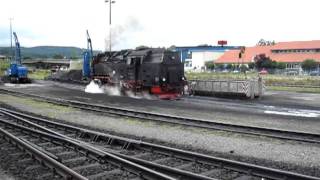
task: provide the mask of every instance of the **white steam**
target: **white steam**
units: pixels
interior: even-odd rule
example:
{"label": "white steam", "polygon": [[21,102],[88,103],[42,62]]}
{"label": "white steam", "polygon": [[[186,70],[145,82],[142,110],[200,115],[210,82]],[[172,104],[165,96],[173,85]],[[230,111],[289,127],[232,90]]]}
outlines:
{"label": "white steam", "polygon": [[136,93],[132,91],[127,91],[125,92],[126,96],[127,96],[131,98],[138,99],[145,99],[152,100],[157,99],[156,97],[152,95],[148,92],[147,91],[137,92]]}
{"label": "white steam", "polygon": [[105,44],[106,52],[109,48],[110,44],[111,43],[111,46],[113,50],[119,42],[125,42],[129,39],[134,36],[134,32],[135,33],[142,30],[143,28],[138,19],[133,17],[128,17],[123,24],[119,24],[111,27],[111,41],[110,43],[110,38],[109,33],[107,35],[105,40]]}
{"label": "white steam", "polygon": [[85,91],[87,93],[94,93],[92,94],[100,93],[104,93],[103,87],[102,89],[98,84],[97,84],[93,81],[92,81],[86,86]]}
{"label": "white steam", "polygon": [[119,96],[121,95],[120,88],[119,88],[115,86],[101,86],[95,82],[93,81],[91,81],[85,88],[85,92],[88,93],[99,94],[103,93],[113,96]]}
{"label": "white steam", "polygon": [[136,94],[132,91],[126,91],[126,95],[131,98],[139,99],[143,98],[142,97]]}
{"label": "white steam", "polygon": [[116,86],[103,86],[104,89],[107,94],[113,96],[120,96],[121,94],[120,88]]}
{"label": "white steam", "polygon": [[[118,86],[99,85],[99,83],[94,82],[96,81],[92,81],[85,87],[85,91],[86,93],[99,94],[106,94],[112,96],[120,96],[122,95],[121,90],[122,89]],[[125,90],[124,95],[135,99],[147,99],[152,100],[157,99],[156,97],[152,95],[148,92],[147,91],[137,92],[136,93],[132,91],[126,91]]]}

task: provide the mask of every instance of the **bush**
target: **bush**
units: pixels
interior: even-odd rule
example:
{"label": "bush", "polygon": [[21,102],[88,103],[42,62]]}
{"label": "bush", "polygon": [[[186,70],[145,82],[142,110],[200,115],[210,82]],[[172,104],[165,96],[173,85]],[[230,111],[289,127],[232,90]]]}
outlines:
{"label": "bush", "polygon": [[317,68],[318,64],[314,59],[307,59],[303,61],[301,66],[303,70],[308,71],[310,71]]}
{"label": "bush", "polygon": [[252,62],[248,64],[249,69],[254,69],[255,67],[255,63]]}
{"label": "bush", "polygon": [[207,61],[209,62],[205,62],[205,65],[207,69],[212,70],[215,68],[215,64],[211,61]]}
{"label": "bush", "polygon": [[63,55],[59,54],[55,54],[54,56],[53,54],[53,59],[63,59],[65,57]]}
{"label": "bush", "polygon": [[224,68],[224,64],[215,64],[215,67],[221,70],[222,69]]}
{"label": "bush", "polygon": [[230,70],[234,68],[235,67],[231,64],[227,64],[226,68]]}
{"label": "bush", "polygon": [[286,67],[286,63],[280,62],[278,62],[277,65],[277,69],[285,69]]}
{"label": "bush", "polygon": [[8,61],[4,61],[0,60],[0,76],[4,75],[6,70],[9,68],[10,64],[10,62]]}
{"label": "bush", "polygon": [[255,64],[258,70],[260,70],[264,68],[269,69],[275,69],[277,66],[277,62],[272,60],[264,54],[260,54],[258,55],[254,58]]}
{"label": "bush", "polygon": [[245,72],[249,70],[247,66],[245,65],[240,65],[240,70],[241,72]]}

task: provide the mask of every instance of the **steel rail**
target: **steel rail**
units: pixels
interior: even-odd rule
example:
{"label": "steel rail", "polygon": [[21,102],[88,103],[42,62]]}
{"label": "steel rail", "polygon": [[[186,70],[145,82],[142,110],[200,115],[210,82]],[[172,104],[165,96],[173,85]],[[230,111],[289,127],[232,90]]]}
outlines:
{"label": "steel rail", "polygon": [[[7,115],[14,114],[31,120],[37,123],[57,127],[61,129],[64,129],[69,132],[74,132],[83,136],[89,136],[93,141],[104,140],[108,142],[112,141],[116,141],[121,144],[127,148],[132,147],[149,151],[157,152],[165,154],[186,160],[200,162],[205,164],[209,164],[239,172],[248,173],[251,175],[272,179],[313,179],[320,179],[320,178],[294,173],[286,171],[269,168],[252,164],[235,161],[217,157],[209,156],[202,154],[168,147],[151,143],[121,137],[98,132],[69,125],[64,124],[50,121],[46,119],[41,118],[18,112],[10,110],[5,110],[1,107],[0,112],[5,111]],[[118,153],[113,153],[125,159],[147,166],[155,168],[154,165],[132,158],[124,156]],[[163,171],[163,172],[171,175],[173,174],[169,172]]]}
{"label": "steel rail", "polygon": [[175,178],[166,175],[155,171],[145,167],[122,158],[118,156],[87,145],[87,143],[76,142],[69,139],[44,132],[26,127],[21,125],[15,124],[2,119],[0,119],[0,123],[4,124],[6,127],[9,126],[13,127],[15,129],[20,129],[21,131],[31,133],[37,137],[46,138],[49,142],[53,141],[64,146],[77,150],[77,151],[102,163],[108,162],[122,169],[124,169],[143,178],[150,180],[174,180]]}
{"label": "steel rail", "polygon": [[267,128],[253,126],[249,126],[230,124],[212,121],[208,120],[185,117],[158,113],[152,113],[143,111],[139,111],[131,109],[94,104],[86,103],[82,102],[42,96],[20,92],[4,89],[0,88],[0,92],[18,95],[24,97],[30,97],[35,100],[48,102],[49,103],[65,106],[68,106],[85,110],[116,115],[143,119],[168,123],[208,129],[222,131],[252,135],[257,136],[263,136],[273,138],[288,140],[299,141],[311,143],[320,143],[320,134],[295,131],[291,131],[279,129]]}
{"label": "steel rail", "polygon": [[[156,169],[162,173],[168,174],[171,176],[173,176],[181,178],[188,180],[215,180],[215,179],[200,175],[172,168],[171,168],[154,163],[146,161],[147,160],[142,160],[117,153],[113,151],[103,151],[94,147],[89,144],[85,142],[79,141],[56,132],[28,121],[22,118],[12,114],[5,111],[4,111],[1,107],[0,112],[15,119],[20,121],[23,125],[28,125],[32,127],[36,128],[46,133],[52,133],[55,137],[59,137],[81,144],[81,146],[84,146],[94,150],[94,151],[102,153],[106,152],[122,158],[132,162],[139,162],[136,164],[143,164],[143,166],[146,166],[151,169]],[[66,126],[72,129],[67,132],[73,131],[78,128],[70,126]],[[12,126],[13,126],[13,124],[8,122],[6,123]],[[50,124],[53,125],[57,126],[57,124],[53,123]],[[27,115],[26,117],[30,118],[32,117]],[[46,121],[46,123],[51,123],[48,121]],[[2,122],[3,123],[0,118],[0,123]],[[22,128],[18,126],[17,126],[15,127]],[[98,158],[95,159],[99,160]]]}
{"label": "steel rail", "polygon": [[0,129],[0,133],[2,134],[2,138],[6,140],[10,143],[13,144],[21,150],[25,151],[31,156],[35,159],[41,164],[51,169],[58,174],[64,178],[62,179],[68,180],[72,179],[77,180],[87,180],[87,178],[86,178],[67,167],[49,156],[45,153],[41,151],[40,151],[29,144],[18,138],[13,135],[5,130],[1,128]]}

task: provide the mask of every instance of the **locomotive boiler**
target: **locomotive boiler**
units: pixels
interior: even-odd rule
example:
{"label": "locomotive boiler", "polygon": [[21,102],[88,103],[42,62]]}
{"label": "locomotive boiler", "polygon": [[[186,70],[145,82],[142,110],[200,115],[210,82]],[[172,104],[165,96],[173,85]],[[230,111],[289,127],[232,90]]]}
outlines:
{"label": "locomotive boiler", "polygon": [[184,64],[181,62],[180,53],[161,48],[142,48],[144,49],[130,50],[125,50],[114,52],[106,52],[97,55],[92,62],[92,79],[99,80],[103,84],[121,87],[120,88],[122,92],[128,91],[139,92],[147,91],[152,94],[158,95],[161,99],[174,99],[178,97],[183,93],[184,87],[187,83],[184,74]]}

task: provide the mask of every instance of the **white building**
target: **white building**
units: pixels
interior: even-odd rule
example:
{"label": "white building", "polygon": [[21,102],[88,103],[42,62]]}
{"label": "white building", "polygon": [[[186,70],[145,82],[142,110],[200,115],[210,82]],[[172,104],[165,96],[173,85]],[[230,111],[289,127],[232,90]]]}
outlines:
{"label": "white building", "polygon": [[186,47],[176,47],[175,50],[180,52],[181,54],[181,58],[182,62],[185,62],[185,71],[191,71],[200,72],[205,70],[205,63],[208,62],[217,60],[218,58],[224,54],[224,52],[230,49],[237,49],[240,47],[230,46],[190,46]]}

